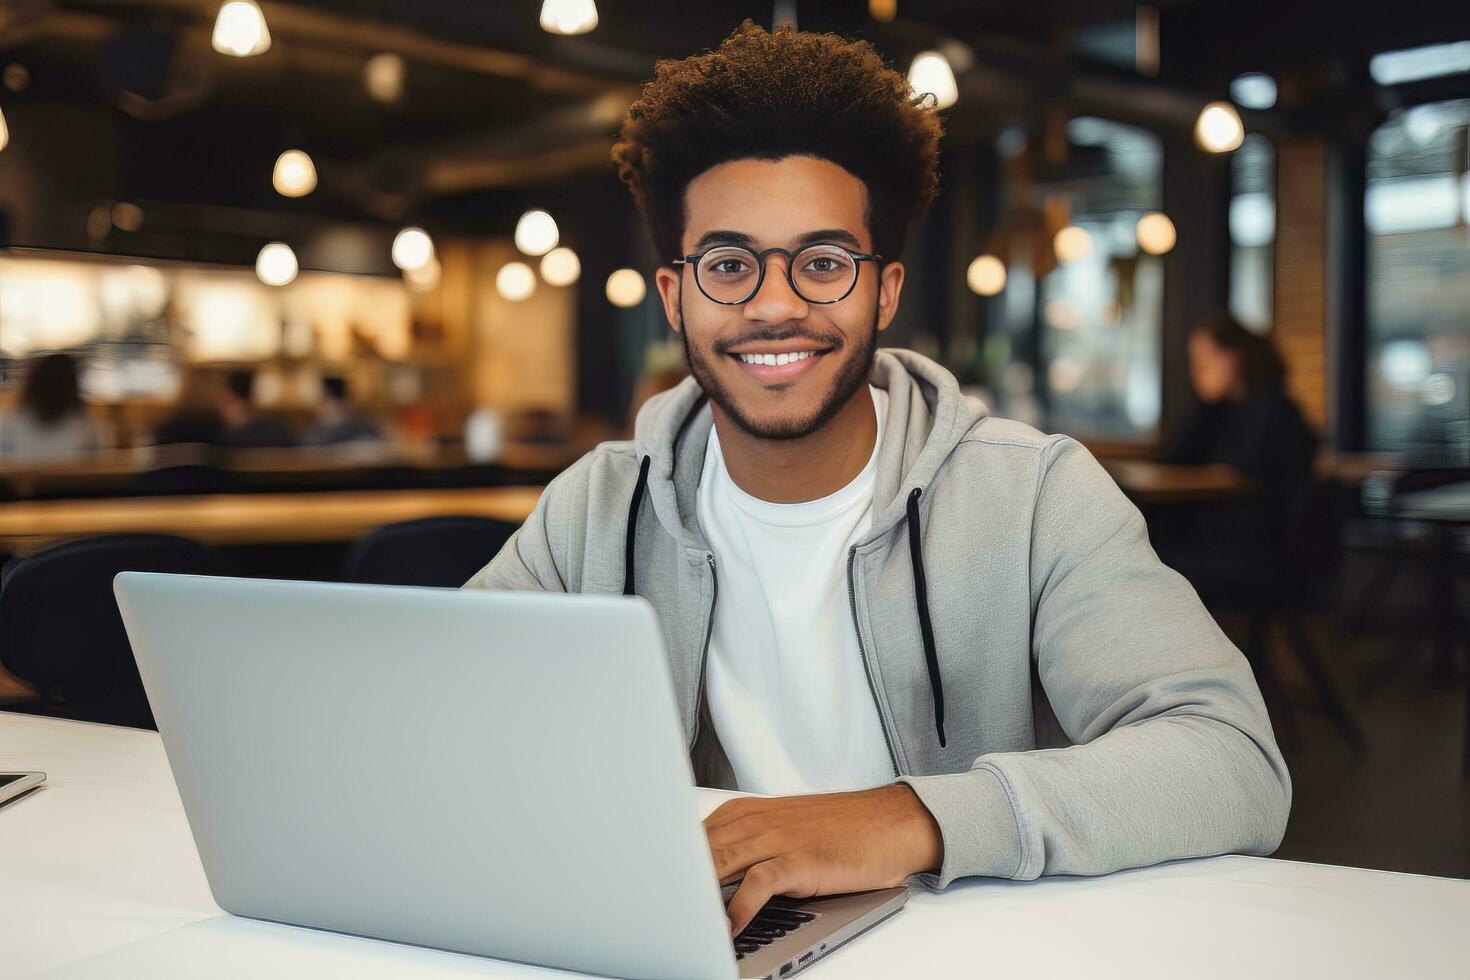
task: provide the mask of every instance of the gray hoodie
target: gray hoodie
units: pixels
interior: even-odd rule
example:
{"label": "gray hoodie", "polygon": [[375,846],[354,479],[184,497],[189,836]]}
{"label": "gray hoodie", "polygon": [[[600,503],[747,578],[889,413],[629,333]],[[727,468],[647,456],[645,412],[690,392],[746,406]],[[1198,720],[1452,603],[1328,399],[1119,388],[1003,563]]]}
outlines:
{"label": "gray hoodie", "polygon": [[[1248,663],[1215,624],[1186,580],[1157,560],[1141,515],[1086,449],[1074,440],[987,415],[940,365],[908,350],[879,349],[870,380],[889,395],[874,492],[872,529],[846,557],[852,620],[898,781],[908,783],[937,820],[945,847],[940,873],[918,877],[933,888],[970,874],[1029,879],[1051,874],[1097,874],[1171,859],[1231,852],[1270,854],[1282,839],[1291,800],[1289,777]],[[551,481],[526,523],[465,587],[638,594],[653,604],[663,628],[674,686],[696,774],[703,785],[734,787],[704,700],[703,669],[718,589],[718,566],[696,520],[696,492],[713,415],[701,387],[692,378],[648,401],[637,415],[634,440],[603,443]]]}

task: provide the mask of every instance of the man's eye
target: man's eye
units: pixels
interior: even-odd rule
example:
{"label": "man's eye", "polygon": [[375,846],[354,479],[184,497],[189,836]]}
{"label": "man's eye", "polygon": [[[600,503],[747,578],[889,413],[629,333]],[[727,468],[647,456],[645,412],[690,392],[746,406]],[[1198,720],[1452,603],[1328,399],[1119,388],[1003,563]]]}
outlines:
{"label": "man's eye", "polygon": [[713,266],[712,270],[720,274],[737,274],[744,270],[744,263],[738,259],[726,259],[717,261]]}

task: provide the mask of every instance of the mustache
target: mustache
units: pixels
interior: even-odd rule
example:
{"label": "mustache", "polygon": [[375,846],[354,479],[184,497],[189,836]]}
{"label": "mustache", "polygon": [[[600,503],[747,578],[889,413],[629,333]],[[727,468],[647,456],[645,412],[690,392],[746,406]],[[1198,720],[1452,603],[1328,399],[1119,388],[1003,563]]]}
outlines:
{"label": "mustache", "polygon": [[721,340],[714,343],[713,348],[718,354],[725,354],[735,347],[756,341],[781,342],[798,339],[808,340],[819,346],[831,348],[838,351],[843,345],[842,336],[824,336],[800,329],[761,329],[735,339]]}

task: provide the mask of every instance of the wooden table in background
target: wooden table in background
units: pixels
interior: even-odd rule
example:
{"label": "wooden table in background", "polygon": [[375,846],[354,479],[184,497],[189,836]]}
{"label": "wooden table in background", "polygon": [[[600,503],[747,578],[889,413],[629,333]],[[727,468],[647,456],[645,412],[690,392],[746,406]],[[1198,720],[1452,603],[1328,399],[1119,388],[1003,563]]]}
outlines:
{"label": "wooden table in background", "polygon": [[543,488],[532,486],[507,486],[474,489],[354,491],[350,492],[228,494],[204,496],[146,497],[87,500],[31,501],[0,504],[0,548],[22,555],[64,539],[111,533],[166,533],[184,536],[211,545],[347,542],[380,525],[423,517],[475,515],[521,524],[532,511]]}
{"label": "wooden table in background", "polygon": [[1104,459],[1103,464],[1122,490],[1139,505],[1186,502],[1201,502],[1238,498],[1252,494],[1255,490],[1253,482],[1234,468],[1222,464],[1200,465],[1175,465],[1143,460]]}

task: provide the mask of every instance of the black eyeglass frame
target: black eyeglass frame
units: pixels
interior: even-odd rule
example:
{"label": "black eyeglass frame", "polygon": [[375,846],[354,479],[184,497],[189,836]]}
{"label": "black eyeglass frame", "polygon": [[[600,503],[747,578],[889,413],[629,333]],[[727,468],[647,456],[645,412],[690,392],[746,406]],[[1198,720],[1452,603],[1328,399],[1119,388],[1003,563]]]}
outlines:
{"label": "black eyeglass frame", "polygon": [[[793,274],[796,256],[810,249],[821,247],[835,248],[847,253],[857,264],[866,261],[882,262],[882,256],[875,253],[859,253],[833,242],[815,242],[793,252],[783,248],[774,247],[758,252],[741,245],[721,244],[672,260],[671,265],[687,265],[691,267],[697,286],[702,294],[712,302],[722,305],[742,305],[757,296],[763,284],[767,266],[767,257],[773,254],[781,254],[787,258],[785,276],[793,292],[805,302],[821,305],[828,305],[843,301],[853,291],[860,277],[861,265],[857,265],[853,280],[843,295],[831,300],[809,300],[796,285]],[[736,249],[755,257],[758,272],[755,286],[745,298],[737,301],[725,301],[716,299],[709,294],[700,281],[697,270],[699,261],[706,255],[720,249]]]}

